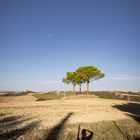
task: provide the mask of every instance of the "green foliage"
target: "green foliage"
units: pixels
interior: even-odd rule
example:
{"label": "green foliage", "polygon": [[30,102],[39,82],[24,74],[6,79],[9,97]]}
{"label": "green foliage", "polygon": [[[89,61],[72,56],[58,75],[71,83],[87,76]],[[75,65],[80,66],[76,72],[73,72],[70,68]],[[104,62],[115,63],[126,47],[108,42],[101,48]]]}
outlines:
{"label": "green foliage", "polygon": [[67,78],[63,78],[62,82],[68,84],[69,84],[69,82]]}
{"label": "green foliage", "polygon": [[95,80],[101,79],[101,78],[105,77],[105,74],[103,73],[97,68],[93,66],[82,66],[84,67],[80,67],[74,72],[67,72],[65,79],[64,77],[62,81],[63,82],[67,84],[68,84],[72,83],[73,85],[73,90],[77,84],[78,85],[80,86],[80,91],[81,89],[81,84],[87,83],[87,92],[88,94],[89,87],[89,83]]}
{"label": "green foliage", "polygon": [[33,96],[37,98],[36,101],[41,101],[54,100],[58,100],[64,98],[62,97],[67,97],[71,95],[72,92],[68,91],[70,92],[62,92],[58,93],[54,92],[49,93],[51,92],[39,94],[39,93],[34,94]]}
{"label": "green foliage", "polygon": [[42,101],[49,100],[60,99],[64,96],[61,94],[57,95],[56,93],[45,93],[41,94],[34,94],[34,96],[38,99],[35,101]]}
{"label": "green foliage", "polygon": [[92,80],[97,80],[104,77],[106,75],[103,73],[97,68],[93,66],[85,66],[83,67],[79,67],[76,71],[82,75],[82,81],[85,82],[89,82],[87,83],[94,81]]}
{"label": "green foliage", "polygon": [[72,83],[73,87],[73,93],[75,93],[75,89],[76,81],[76,72],[67,72],[66,76],[67,77],[63,78],[62,82],[68,84]]}
{"label": "green foliage", "polygon": [[63,78],[62,82],[68,84],[73,83],[71,84],[76,85],[76,72],[68,72],[67,71],[66,76],[67,77]]}

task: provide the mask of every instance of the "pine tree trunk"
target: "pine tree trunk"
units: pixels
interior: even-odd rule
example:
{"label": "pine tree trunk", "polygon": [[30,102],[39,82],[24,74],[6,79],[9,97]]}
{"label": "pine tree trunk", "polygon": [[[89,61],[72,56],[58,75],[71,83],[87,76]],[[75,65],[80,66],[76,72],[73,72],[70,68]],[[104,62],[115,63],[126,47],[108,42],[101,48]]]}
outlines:
{"label": "pine tree trunk", "polygon": [[73,94],[75,94],[75,85],[73,83]]}
{"label": "pine tree trunk", "polygon": [[81,95],[81,84],[79,84],[79,89]]}
{"label": "pine tree trunk", "polygon": [[87,82],[87,95],[89,92],[89,82]]}

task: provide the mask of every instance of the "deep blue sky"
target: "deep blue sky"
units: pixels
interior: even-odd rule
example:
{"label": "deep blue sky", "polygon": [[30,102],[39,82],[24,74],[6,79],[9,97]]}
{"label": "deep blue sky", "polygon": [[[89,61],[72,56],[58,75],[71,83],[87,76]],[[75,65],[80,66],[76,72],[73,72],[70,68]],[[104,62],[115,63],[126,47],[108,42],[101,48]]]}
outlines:
{"label": "deep blue sky", "polygon": [[43,90],[41,91],[50,90],[68,90],[72,87],[61,83],[61,81],[67,71],[74,71],[78,66],[91,65],[96,66],[106,74],[106,78],[92,83],[90,88],[97,90],[123,90],[140,91],[140,11],[140,0],[69,0],[0,0],[0,90],[24,90],[28,89],[33,90]]}

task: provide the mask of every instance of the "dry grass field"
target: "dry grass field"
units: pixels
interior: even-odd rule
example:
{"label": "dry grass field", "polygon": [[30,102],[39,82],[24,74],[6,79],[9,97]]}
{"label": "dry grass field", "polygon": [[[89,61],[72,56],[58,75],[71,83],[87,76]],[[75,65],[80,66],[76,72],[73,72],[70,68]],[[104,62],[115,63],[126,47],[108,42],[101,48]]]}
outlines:
{"label": "dry grass field", "polygon": [[140,133],[140,127],[139,123],[140,123],[139,117],[140,113],[140,103],[127,101],[107,99],[102,99],[95,96],[86,96],[86,95],[66,97],[58,100],[39,101],[35,101],[36,98],[32,95],[27,95],[15,97],[6,97],[0,96],[0,139],[16,139],[20,140],[27,139],[27,140],[32,139],[37,139],[35,140],[44,139],[59,139],[66,140],[73,139],[77,139],[79,124],[81,128],[79,132],[79,137],[81,137],[81,131],[83,128],[92,131],[94,135],[92,139],[97,140],[102,140],[100,139],[109,140],[115,140],[113,139],[122,140],[128,140],[132,139],[134,140],[139,139]]}

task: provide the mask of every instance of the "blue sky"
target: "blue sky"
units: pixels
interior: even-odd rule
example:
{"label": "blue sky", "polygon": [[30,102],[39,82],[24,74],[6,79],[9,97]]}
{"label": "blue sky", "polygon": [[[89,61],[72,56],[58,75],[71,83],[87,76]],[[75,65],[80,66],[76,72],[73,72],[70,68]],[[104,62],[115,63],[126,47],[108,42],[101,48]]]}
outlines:
{"label": "blue sky", "polygon": [[[138,0],[80,0],[24,0],[0,0],[0,90],[26,90],[26,89],[39,91],[54,90],[67,90],[71,89],[71,85],[64,85],[61,81],[67,71],[74,71],[78,66],[92,65],[97,67],[103,71],[106,75],[104,79],[96,81],[90,85],[90,90],[117,90],[136,91],[140,91],[140,15],[140,1]],[[82,89],[86,89],[84,85]]]}

